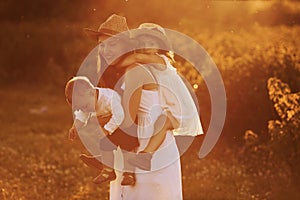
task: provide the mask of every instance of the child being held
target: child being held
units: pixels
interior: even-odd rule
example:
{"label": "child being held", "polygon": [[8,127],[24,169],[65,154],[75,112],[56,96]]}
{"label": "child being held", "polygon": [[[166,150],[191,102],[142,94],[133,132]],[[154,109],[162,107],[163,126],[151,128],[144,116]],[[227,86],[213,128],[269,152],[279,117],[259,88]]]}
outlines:
{"label": "child being held", "polygon": [[[65,93],[67,101],[72,107],[74,111],[74,122],[72,127],[69,132],[69,137],[71,140],[76,138],[78,134],[78,131],[86,126],[92,117],[97,117],[100,124],[103,128],[103,131],[106,136],[100,140],[101,159],[100,162],[105,163],[101,172],[93,181],[94,183],[99,184],[109,181],[112,181],[116,179],[116,175],[115,170],[109,166],[113,166],[113,151],[118,146],[127,151],[134,151],[139,144],[137,138],[124,133],[118,128],[124,118],[124,112],[121,103],[121,98],[117,92],[108,88],[101,88],[93,86],[87,77],[81,76],[70,79],[67,83],[65,89]],[[132,169],[131,172],[124,172],[123,175],[122,185],[135,185],[135,175]],[[95,166],[96,158],[90,157],[83,157],[83,161],[90,166]]]}
{"label": "child being held", "polygon": [[164,104],[163,108],[165,112],[157,120],[154,125],[154,133],[144,150],[138,153],[135,158],[130,158],[129,163],[144,170],[151,170],[151,162],[152,156],[165,139],[167,131],[171,129],[174,135],[187,136],[195,136],[203,134],[203,131],[198,112],[191,95],[188,89],[174,67],[171,64],[168,58],[163,54],[167,54],[166,49],[170,49],[170,44],[163,28],[157,24],[149,23],[145,23],[140,25],[138,29],[133,33],[136,39],[145,45],[144,46],[142,52],[131,55],[121,62],[119,63],[119,67],[126,67],[136,63],[145,64],[144,68],[155,80],[159,86],[159,90],[162,102]]}

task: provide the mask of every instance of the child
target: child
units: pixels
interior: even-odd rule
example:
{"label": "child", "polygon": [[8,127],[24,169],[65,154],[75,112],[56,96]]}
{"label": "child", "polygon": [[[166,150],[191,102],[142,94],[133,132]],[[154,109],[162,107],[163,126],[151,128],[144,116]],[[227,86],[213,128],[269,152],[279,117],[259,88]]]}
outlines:
{"label": "child", "polygon": [[[65,89],[65,93],[67,101],[75,111],[74,114],[74,122],[69,134],[70,139],[74,139],[77,137],[78,131],[87,126],[92,117],[97,117],[103,129],[103,133],[107,136],[101,139],[100,143],[104,145],[104,149],[101,149],[102,153],[101,161],[107,161],[108,165],[113,166],[113,154],[112,150],[117,146],[122,146],[121,140],[132,143],[135,147],[138,146],[138,142],[136,138],[124,135],[118,128],[118,127],[122,122],[124,118],[124,112],[121,103],[120,96],[114,90],[107,88],[99,88],[93,86],[87,77],[79,76],[73,78],[67,82]],[[114,169],[106,165],[104,165],[101,173],[92,181],[97,184],[117,179]],[[130,172],[124,172],[123,175],[122,185],[135,185],[135,174]],[[95,166],[95,158],[81,155],[81,159],[90,166]],[[116,146],[110,144],[110,142],[114,143]],[[134,149],[125,149],[131,151]],[[108,117],[109,121],[106,120]]]}
{"label": "child", "polygon": [[[129,56],[119,64],[123,67],[130,65],[134,63],[149,64],[145,69],[153,76],[156,82],[160,85],[159,89],[161,98],[164,104],[164,115],[160,116],[154,125],[154,132],[149,142],[143,151],[138,153],[135,158],[129,159],[129,163],[144,170],[151,170],[151,161],[153,153],[157,150],[164,140],[168,130],[172,130],[174,135],[189,136],[194,136],[203,134],[202,127],[196,107],[192,98],[186,86],[166,56],[161,54],[167,52],[159,49],[168,49],[170,46],[164,30],[161,26],[150,23],[145,23],[140,25],[136,32],[134,32],[135,38],[142,42],[148,48],[143,50],[143,54],[139,54],[137,53]],[[153,63],[160,65],[152,66]]]}

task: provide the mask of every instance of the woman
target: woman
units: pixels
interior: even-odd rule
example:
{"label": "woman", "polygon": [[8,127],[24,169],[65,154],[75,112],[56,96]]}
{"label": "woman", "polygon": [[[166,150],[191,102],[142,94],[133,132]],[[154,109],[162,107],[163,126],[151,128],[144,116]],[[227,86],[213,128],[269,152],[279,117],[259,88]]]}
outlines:
{"label": "woman", "polygon": [[[151,200],[155,199],[174,200],[178,200],[182,199],[181,168],[179,154],[173,134],[169,131],[166,135],[166,137],[160,146],[152,160],[153,170],[151,171],[136,170],[136,184],[133,186],[121,186],[120,181],[120,174],[117,174],[118,177],[116,181],[111,182],[110,195],[111,200],[127,199],[131,200],[140,199]],[[156,120],[163,112],[158,91],[158,85],[155,79],[145,66],[137,64],[135,64],[128,67],[125,74],[125,84],[123,98],[122,96],[123,107],[126,112],[123,127],[134,127],[130,129],[133,133],[137,128],[140,143],[139,150],[144,149],[153,133],[154,123]],[[109,63],[116,58],[114,54],[116,50],[112,54],[112,49],[115,44],[111,46],[110,43],[105,43],[104,41],[109,38],[114,37],[113,32],[115,32],[113,29],[114,25],[112,23],[111,27],[108,26],[104,29],[99,29],[98,31],[94,31],[92,35],[96,36],[99,42],[105,45],[101,45],[103,58]],[[134,126],[134,122],[137,118],[138,126]]]}
{"label": "woman", "polygon": [[[121,93],[119,88],[115,87],[117,81],[124,73],[126,69],[116,69],[115,64],[120,60],[119,55],[123,54],[132,44],[128,34],[114,35],[129,30],[127,26],[125,18],[117,15],[112,15],[103,23],[99,27],[98,31],[94,31],[90,29],[85,29],[86,33],[92,38],[96,40],[100,43],[98,46],[98,67],[100,75],[102,74],[100,81],[100,87],[104,86],[116,90]],[[104,164],[101,173],[94,179],[94,183],[100,184],[106,182],[113,181],[116,177],[114,168],[115,168],[115,161],[113,151],[119,147],[123,150],[124,162],[124,173],[122,173],[122,178],[121,185],[135,185],[135,179],[134,168],[127,164],[126,160],[129,155],[129,152],[133,152],[138,147],[139,143],[136,135],[129,135],[119,130],[101,140],[100,145],[100,152],[101,156],[97,159]],[[95,158],[85,157],[84,162],[90,166],[93,166],[92,162],[95,163]],[[116,168],[119,170],[123,168],[121,166]],[[104,43],[100,42],[106,40]],[[93,72],[91,76],[95,75]]]}

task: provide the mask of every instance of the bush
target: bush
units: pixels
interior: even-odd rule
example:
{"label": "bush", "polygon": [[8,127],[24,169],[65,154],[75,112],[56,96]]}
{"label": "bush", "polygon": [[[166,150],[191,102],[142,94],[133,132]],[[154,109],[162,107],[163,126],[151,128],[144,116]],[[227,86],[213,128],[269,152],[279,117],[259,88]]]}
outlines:
{"label": "bush", "polygon": [[[299,27],[288,27],[284,26],[272,27],[262,27],[256,24],[250,28],[245,29],[220,32],[212,35],[206,32],[202,32],[193,36],[207,51],[218,67],[222,75],[226,90],[228,107],[223,137],[231,142],[231,144],[242,144],[245,130],[251,129],[257,132],[262,130],[267,131],[266,125],[269,119],[277,116],[272,107],[272,105],[266,92],[267,81],[269,77],[277,77],[290,85],[292,91],[300,91],[300,65],[299,61],[300,53],[299,49],[300,43],[298,39]],[[197,92],[200,101],[205,99],[206,107],[209,107],[209,95],[205,89],[204,83],[201,80],[201,75],[192,70],[190,64],[186,62],[182,62],[178,67],[180,72],[184,74],[192,84],[198,84],[199,88]],[[203,113],[208,120],[210,116]]]}
{"label": "bush", "polygon": [[252,188],[257,193],[263,195],[267,193],[273,198],[281,199],[283,194],[289,192],[290,197],[294,198],[299,195],[300,171],[300,92],[296,93],[291,93],[290,87],[279,79],[273,77],[268,80],[269,99],[273,102],[275,110],[279,118],[278,120],[270,120],[268,123],[268,130],[269,138],[267,141],[263,141],[252,131],[246,131],[245,136],[245,146],[242,151],[240,158],[243,164],[247,165],[247,172],[249,175],[254,177],[257,184]]}
{"label": "bush", "polygon": [[[193,32],[189,29],[182,30],[201,44],[211,56],[221,72],[224,82],[227,95],[228,110],[225,125],[224,132],[221,136],[232,144],[242,144],[244,130],[251,129],[257,132],[265,129],[268,120],[275,117],[275,113],[265,91],[268,77],[276,76],[290,85],[292,91],[299,91],[300,74],[300,66],[299,61],[300,53],[299,49],[300,43],[298,39],[299,27],[288,27],[284,26],[272,27],[262,27],[257,24],[246,29],[223,31],[214,33],[203,30],[199,27],[193,27],[197,31]],[[16,83],[35,85],[39,83],[63,90],[64,83],[72,76],[76,74],[79,67],[87,55],[96,45],[93,41],[88,41],[81,29],[87,25],[80,23],[71,26],[69,21],[53,20],[44,21],[21,21],[17,23],[3,22],[0,40],[0,45],[2,52],[0,74],[0,85],[9,85]],[[201,113],[205,127],[208,127],[210,119],[210,101],[207,89],[199,74],[192,68],[191,64],[179,59],[178,69],[191,83],[199,86],[196,93],[200,102]],[[183,44],[183,48],[190,48]]]}

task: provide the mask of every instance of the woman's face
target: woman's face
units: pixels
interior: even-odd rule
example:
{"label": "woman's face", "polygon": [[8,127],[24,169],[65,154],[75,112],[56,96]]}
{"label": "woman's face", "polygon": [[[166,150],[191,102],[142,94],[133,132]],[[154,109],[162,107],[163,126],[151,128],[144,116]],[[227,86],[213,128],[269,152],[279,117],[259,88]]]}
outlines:
{"label": "woman's face", "polygon": [[146,35],[142,35],[138,37],[138,41],[139,40],[146,46],[143,46],[147,49],[144,50],[146,54],[147,53],[156,53],[159,51],[157,50],[161,48],[160,42],[155,37]]}
{"label": "woman's face", "polygon": [[[99,52],[101,55],[109,65],[117,63],[117,62],[119,59],[119,57],[126,53],[127,45],[121,38],[104,36],[98,40],[102,41],[99,45]],[[106,39],[108,40],[105,40]]]}

